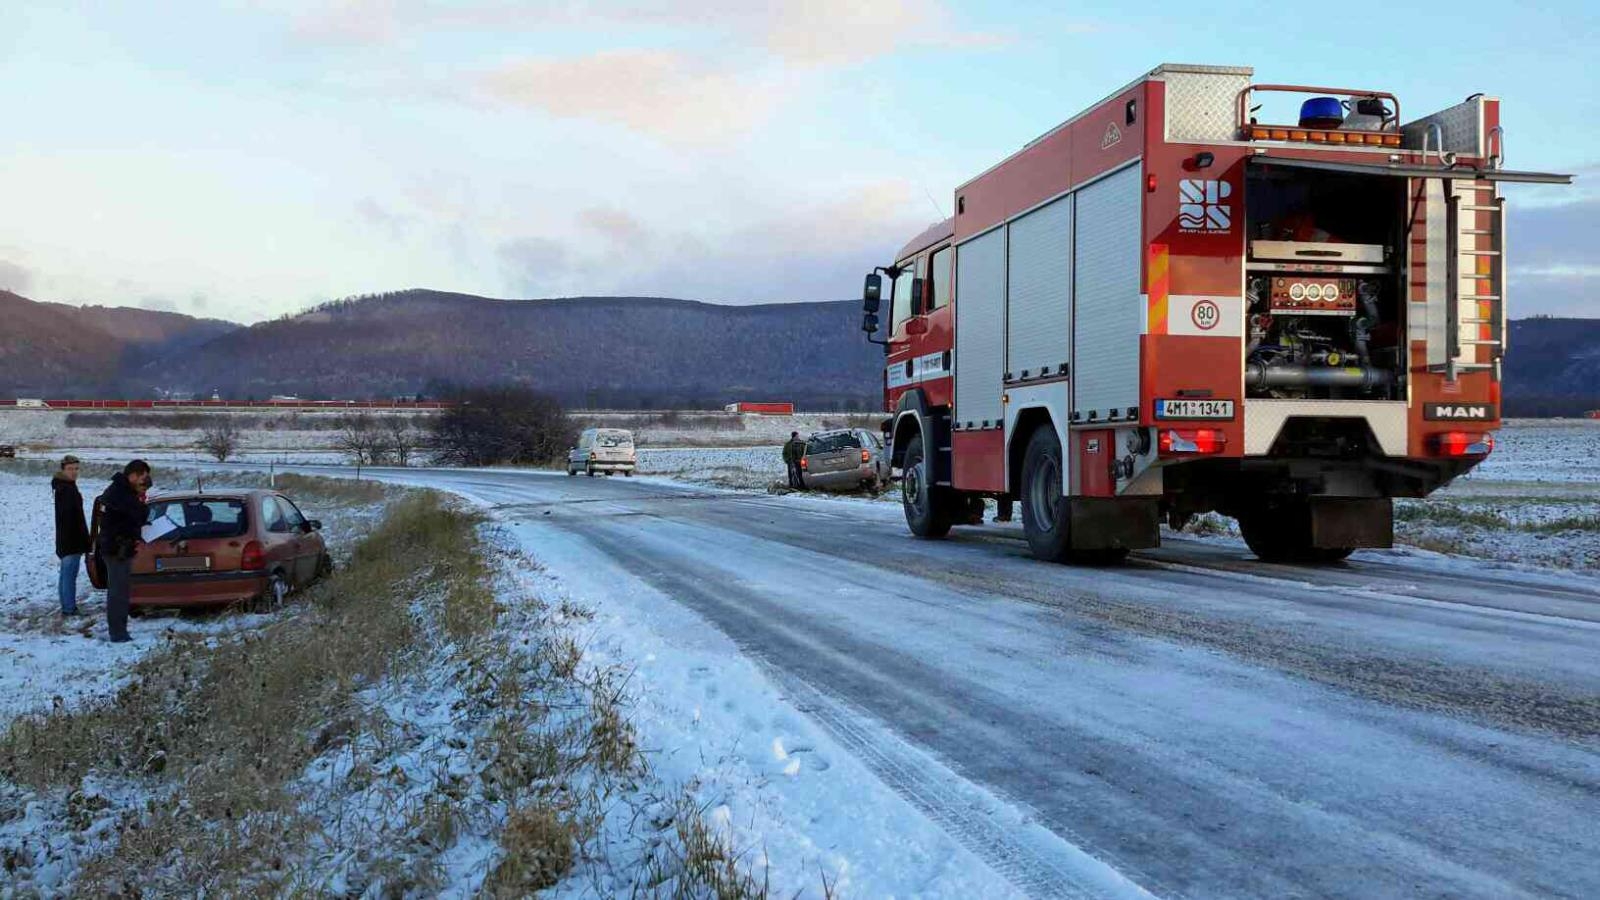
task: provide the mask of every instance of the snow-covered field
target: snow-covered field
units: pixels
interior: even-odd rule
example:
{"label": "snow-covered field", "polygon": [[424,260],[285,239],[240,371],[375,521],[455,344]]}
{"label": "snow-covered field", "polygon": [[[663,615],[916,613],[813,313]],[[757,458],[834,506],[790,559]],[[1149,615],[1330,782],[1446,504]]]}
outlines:
{"label": "snow-covered field", "polygon": [[[108,696],[121,687],[132,663],[173,636],[220,634],[258,626],[274,617],[236,613],[200,614],[157,614],[133,619],[129,629],[134,641],[119,645],[107,642],[103,594],[92,590],[86,573],[80,570],[78,584],[79,617],[63,619],[59,612],[53,530],[53,497],[48,478],[0,472],[0,593],[0,728],[15,715],[59,702],[72,706],[91,698]],[[380,506],[329,505],[310,498],[301,505],[309,517],[322,520],[327,543],[336,555],[380,513]],[[87,505],[104,485],[86,477],[79,483]],[[182,473],[172,472],[168,474],[176,484]]]}
{"label": "snow-covered field", "polygon": [[695,483],[745,489],[764,489],[773,482],[783,482],[786,476],[781,445],[753,447],[638,449],[638,475],[653,476]]}
{"label": "snow-covered field", "polygon": [[1497,434],[1495,451],[1462,481],[1505,481],[1559,483],[1594,485],[1600,491],[1600,420],[1538,420],[1509,420]]}

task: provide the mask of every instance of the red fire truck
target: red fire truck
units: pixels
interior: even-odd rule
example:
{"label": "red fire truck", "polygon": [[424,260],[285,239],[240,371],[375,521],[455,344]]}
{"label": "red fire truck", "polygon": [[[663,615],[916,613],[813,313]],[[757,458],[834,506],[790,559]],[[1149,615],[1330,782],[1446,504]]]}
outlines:
{"label": "red fire truck", "polygon": [[[954,190],[954,217],[925,231],[866,279],[864,332],[885,347],[886,430],[911,532],[929,538],[981,519],[983,497],[1020,499],[1025,535],[1038,558],[1106,560],[1158,544],[1161,520],[1177,526],[1205,510],[1235,517],[1251,550],[1266,560],[1327,562],[1392,542],[1392,497],[1422,497],[1467,471],[1490,452],[1500,417],[1500,361],[1506,346],[1503,182],[1570,183],[1570,176],[1507,170],[1499,100],[1480,94],[1414,121],[1402,118],[1399,99],[1389,91],[1252,83],[1250,68],[1164,64]],[[874,339],[887,298],[888,339]],[[1275,116],[1261,108],[1297,105],[1300,114]]]}

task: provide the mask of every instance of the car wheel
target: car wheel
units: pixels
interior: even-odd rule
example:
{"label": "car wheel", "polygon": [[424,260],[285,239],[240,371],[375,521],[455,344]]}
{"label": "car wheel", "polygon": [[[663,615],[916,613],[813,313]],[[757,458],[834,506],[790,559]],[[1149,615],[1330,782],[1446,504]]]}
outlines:
{"label": "car wheel", "polygon": [[282,608],[289,592],[289,584],[281,573],[273,573],[269,578],[267,585],[255,603],[253,611],[259,614],[271,613]]}
{"label": "car wheel", "polygon": [[624,475],[631,478],[633,474],[633,470],[624,470]]}
{"label": "car wheel", "polygon": [[576,476],[576,471],[569,465],[566,473],[570,477]]}

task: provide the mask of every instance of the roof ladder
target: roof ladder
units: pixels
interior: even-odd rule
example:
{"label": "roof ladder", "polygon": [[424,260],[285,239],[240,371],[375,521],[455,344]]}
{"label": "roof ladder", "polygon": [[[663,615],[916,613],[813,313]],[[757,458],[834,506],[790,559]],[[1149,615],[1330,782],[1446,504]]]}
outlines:
{"label": "roof ladder", "polygon": [[1506,287],[1504,198],[1499,196],[1496,184],[1459,179],[1447,181],[1446,218],[1447,261],[1445,306],[1447,347],[1442,368],[1448,380],[1454,382],[1462,371],[1493,370],[1497,381],[1506,343]]}

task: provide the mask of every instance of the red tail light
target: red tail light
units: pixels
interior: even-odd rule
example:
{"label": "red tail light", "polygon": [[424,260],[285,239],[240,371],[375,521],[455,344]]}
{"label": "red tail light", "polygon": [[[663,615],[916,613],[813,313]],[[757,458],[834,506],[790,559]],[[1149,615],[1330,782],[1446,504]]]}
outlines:
{"label": "red tail light", "polygon": [[1161,454],[1166,455],[1195,454],[1214,454],[1225,450],[1227,442],[1226,436],[1222,431],[1214,429],[1196,429],[1194,430],[1161,430],[1158,439],[1158,447]]}
{"label": "red tail light", "polygon": [[863,449],[861,452],[861,459],[862,463],[870,463],[871,459],[871,455],[869,450]]}
{"label": "red tail light", "polygon": [[1493,434],[1488,434],[1453,431],[1434,435],[1431,440],[1435,454],[1448,457],[1466,457],[1487,456],[1492,452],[1494,445]]}
{"label": "red tail light", "polygon": [[252,540],[246,544],[242,551],[241,556],[240,569],[248,571],[258,571],[264,569],[266,565],[266,561],[262,546],[258,541]]}
{"label": "red tail light", "polygon": [[808,471],[808,458],[803,456],[799,462],[800,469]]}

